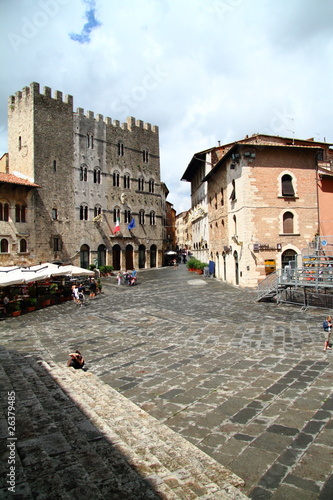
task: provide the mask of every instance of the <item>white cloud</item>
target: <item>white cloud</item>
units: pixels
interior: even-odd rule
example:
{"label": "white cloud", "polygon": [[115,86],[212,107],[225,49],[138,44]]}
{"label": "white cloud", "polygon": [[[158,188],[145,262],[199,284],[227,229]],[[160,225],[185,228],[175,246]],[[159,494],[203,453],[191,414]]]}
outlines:
{"label": "white cloud", "polygon": [[[80,107],[123,121],[130,115],[160,127],[161,177],[170,190],[169,200],[178,212],[190,207],[189,184],[179,181],[195,152],[214,146],[218,141],[229,142],[257,132],[304,138],[312,137],[333,142],[332,116],[330,110],[332,67],[330,59],[333,43],[333,36],[330,25],[333,9],[332,3],[325,0],[282,0],[273,3],[261,0],[114,0],[14,0],[0,4],[0,20],[2,31],[2,77],[0,85],[0,155],[7,151],[7,97],[33,81],[74,96],[74,107]],[[78,41],[71,39],[73,33],[84,37]]]}

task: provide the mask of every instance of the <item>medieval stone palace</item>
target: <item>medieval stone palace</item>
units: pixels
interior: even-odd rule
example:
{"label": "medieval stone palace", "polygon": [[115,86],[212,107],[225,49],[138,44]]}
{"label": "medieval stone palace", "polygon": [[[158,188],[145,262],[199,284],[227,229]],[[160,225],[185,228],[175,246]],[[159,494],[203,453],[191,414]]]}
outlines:
{"label": "medieval stone palace", "polygon": [[159,128],[129,116],[125,124],[79,108],[73,113],[73,97],[56,90],[53,96],[50,87],[45,87],[41,93],[39,84],[35,82],[8,98],[8,138],[9,154],[4,154],[0,161],[0,265],[26,264],[57,260],[86,267],[90,264],[111,265],[116,269],[155,267],[163,265],[163,243],[166,238],[165,225],[167,187],[160,181],[159,138]]}

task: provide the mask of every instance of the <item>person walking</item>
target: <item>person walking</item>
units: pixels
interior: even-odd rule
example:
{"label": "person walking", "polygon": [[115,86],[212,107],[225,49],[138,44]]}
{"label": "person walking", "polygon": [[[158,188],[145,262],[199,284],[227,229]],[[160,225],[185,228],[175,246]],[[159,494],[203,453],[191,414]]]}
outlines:
{"label": "person walking", "polygon": [[94,299],[96,295],[96,283],[94,279],[92,278],[89,288],[90,292],[90,299]]}
{"label": "person walking", "polygon": [[323,351],[330,350],[332,350],[333,349],[329,346],[329,342],[332,328],[332,318],[331,316],[327,316],[323,323],[323,327],[325,334],[325,338],[324,347]]}

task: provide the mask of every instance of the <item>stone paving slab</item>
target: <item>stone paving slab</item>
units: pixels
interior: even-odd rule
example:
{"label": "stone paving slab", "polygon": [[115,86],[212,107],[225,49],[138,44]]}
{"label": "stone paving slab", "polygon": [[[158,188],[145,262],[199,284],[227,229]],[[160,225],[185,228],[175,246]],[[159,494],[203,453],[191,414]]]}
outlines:
{"label": "stone paving slab", "polygon": [[115,277],[103,280],[103,294],[82,308],[66,303],[0,323],[0,337],[3,345],[64,365],[68,351],[78,348],[83,351],[90,372],[233,472],[245,481],[244,492],[253,499],[269,498],[278,499],[287,493],[299,498],[332,498],[332,459],[308,468],[303,465],[313,462],[313,451],[321,449],[324,456],[329,456],[332,443],[333,391],[332,352],[323,352],[322,318],[331,311],[311,309],[304,311],[295,306],[257,303],[255,292],[236,288],[211,278],[193,276],[183,265],[177,271],[167,268],[155,270],[139,271],[139,285],[135,287],[117,287]]}
{"label": "stone paving slab", "polygon": [[[29,406],[15,390],[16,422],[21,425],[7,424],[7,432],[1,435],[0,498],[31,499],[75,498],[122,499],[201,499],[242,500],[247,498],[238,488],[244,484],[241,479],[210,457],[103,382],[91,373],[52,364],[0,348],[1,374],[7,376],[6,394],[11,393],[13,388],[23,386],[28,378],[28,387],[34,387],[29,396]],[[12,483],[8,484],[9,461],[15,464],[15,478]],[[8,403],[3,397],[1,407],[5,414]],[[15,438],[11,437],[10,429],[15,427]],[[9,453],[8,444],[14,447],[14,452]],[[22,432],[24,427],[29,429],[28,433]]]}

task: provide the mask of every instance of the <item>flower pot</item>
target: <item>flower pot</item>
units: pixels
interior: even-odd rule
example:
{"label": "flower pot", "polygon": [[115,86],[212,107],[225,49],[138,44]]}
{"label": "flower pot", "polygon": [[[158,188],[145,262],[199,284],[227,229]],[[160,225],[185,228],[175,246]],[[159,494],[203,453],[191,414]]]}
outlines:
{"label": "flower pot", "polygon": [[34,306],[28,306],[26,309],[27,312],[31,312],[35,310],[37,308]]}
{"label": "flower pot", "polygon": [[14,317],[21,315],[21,311],[19,310],[17,311],[13,311],[11,312],[11,316]]}
{"label": "flower pot", "polygon": [[200,269],[196,269],[196,272],[199,274],[203,274],[204,271]]}
{"label": "flower pot", "polygon": [[42,307],[46,307],[51,305],[51,299],[44,299],[43,301],[42,299],[41,305]]}

